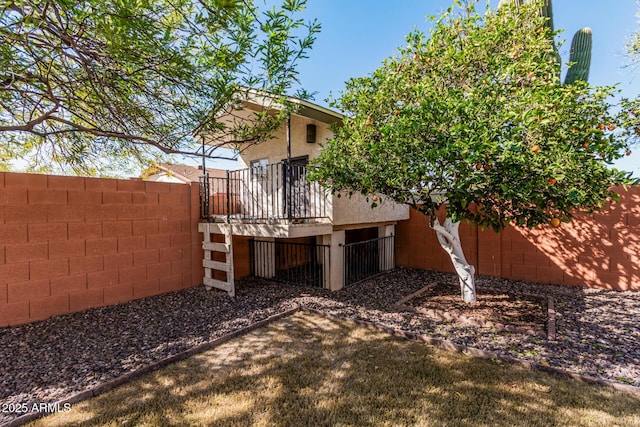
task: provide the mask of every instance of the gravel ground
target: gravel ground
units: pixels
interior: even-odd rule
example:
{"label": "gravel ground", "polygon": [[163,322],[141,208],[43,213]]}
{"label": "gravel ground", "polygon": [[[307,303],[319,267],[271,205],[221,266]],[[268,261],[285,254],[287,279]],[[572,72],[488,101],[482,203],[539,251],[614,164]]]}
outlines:
{"label": "gravel ground", "polygon": [[453,275],[408,269],[397,269],[334,294],[327,291],[266,282],[256,279],[245,279],[238,282],[236,299],[228,298],[224,292],[207,291],[199,287],[114,306],[61,316],[36,323],[0,329],[0,406],[0,425],[22,414],[9,410],[19,405],[30,407],[35,403],[54,402],[94,386],[282,312],[303,305],[337,316],[374,322],[399,331],[423,334],[507,356],[544,364],[591,377],[640,386],[640,292],[622,292],[543,285],[485,277],[477,278],[478,293],[484,286],[554,297],[558,337],[552,342],[534,336],[459,325],[452,322],[435,321],[424,315],[401,311],[392,306],[395,302],[434,281],[456,281]]}

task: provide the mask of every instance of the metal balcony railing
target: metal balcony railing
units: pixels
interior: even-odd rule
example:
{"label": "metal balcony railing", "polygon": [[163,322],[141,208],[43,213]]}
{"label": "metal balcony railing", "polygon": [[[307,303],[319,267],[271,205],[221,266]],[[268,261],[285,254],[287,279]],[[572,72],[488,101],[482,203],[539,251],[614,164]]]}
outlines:
{"label": "metal balcony railing", "polygon": [[224,220],[228,222],[234,220],[245,222],[263,222],[289,220],[311,220],[329,217],[327,205],[327,192],[317,183],[307,181],[307,170],[305,166],[289,165],[287,161],[235,171],[227,171],[227,176],[222,178],[206,176],[200,177],[200,218],[211,221]]}

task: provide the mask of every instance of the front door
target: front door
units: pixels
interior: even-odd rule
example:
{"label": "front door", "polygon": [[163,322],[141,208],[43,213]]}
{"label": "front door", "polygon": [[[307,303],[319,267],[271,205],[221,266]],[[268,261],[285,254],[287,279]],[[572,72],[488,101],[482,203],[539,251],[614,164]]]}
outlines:
{"label": "front door", "polygon": [[304,156],[290,159],[289,166],[287,168],[287,161],[284,160],[283,186],[284,206],[284,214],[288,219],[304,218],[308,217],[310,212],[309,192],[309,186],[306,180],[306,167],[308,163],[308,156]]}

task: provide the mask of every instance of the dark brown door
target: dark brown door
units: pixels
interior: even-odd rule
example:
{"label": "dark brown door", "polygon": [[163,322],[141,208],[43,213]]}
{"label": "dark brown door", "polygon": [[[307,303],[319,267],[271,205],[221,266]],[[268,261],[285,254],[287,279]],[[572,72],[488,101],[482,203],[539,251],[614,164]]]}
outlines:
{"label": "dark brown door", "polygon": [[284,203],[284,213],[288,219],[307,218],[310,212],[309,192],[309,186],[306,180],[306,167],[308,164],[308,156],[289,159],[289,167],[284,159],[283,187]]}

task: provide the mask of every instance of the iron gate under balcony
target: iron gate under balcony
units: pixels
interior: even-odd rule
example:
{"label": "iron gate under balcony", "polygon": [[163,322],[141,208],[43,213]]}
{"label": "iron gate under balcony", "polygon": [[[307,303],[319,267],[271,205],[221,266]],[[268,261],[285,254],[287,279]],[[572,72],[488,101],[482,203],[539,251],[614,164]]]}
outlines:
{"label": "iron gate under balcony", "polygon": [[394,268],[395,264],[394,250],[395,236],[392,235],[343,245],[344,267],[344,287],[354,285],[374,276]]}
{"label": "iron gate under balcony", "polygon": [[251,275],[281,282],[321,288],[325,287],[325,278],[329,278],[330,266],[330,246],[317,244],[314,237],[309,243],[278,241],[250,240],[250,259]]}
{"label": "iron gate under balcony", "polygon": [[209,221],[222,220],[239,220],[245,222],[262,222],[286,220],[309,220],[329,217],[327,205],[327,192],[317,183],[307,181],[307,167],[291,164],[285,161],[236,171],[227,171],[227,177],[211,177],[207,175],[200,178],[200,217]]}

